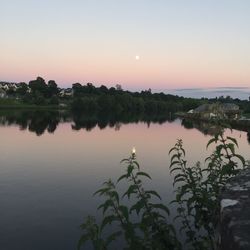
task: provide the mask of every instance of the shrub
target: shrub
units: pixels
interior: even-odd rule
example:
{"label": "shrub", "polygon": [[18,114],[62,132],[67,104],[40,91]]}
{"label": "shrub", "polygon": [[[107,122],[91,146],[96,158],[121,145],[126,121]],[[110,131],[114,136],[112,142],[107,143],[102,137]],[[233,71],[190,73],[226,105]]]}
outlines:
{"label": "shrub", "polygon": [[[149,175],[141,170],[134,151],[129,158],[122,161],[126,167],[125,173],[119,177],[116,183],[110,180],[104,182],[103,187],[94,194],[105,198],[103,203],[97,208],[102,210],[103,216],[103,220],[99,226],[93,217],[88,217],[86,221],[81,226],[84,233],[79,241],[78,249],[88,241],[92,242],[94,249],[108,249],[111,242],[117,240],[118,237],[123,237],[126,242],[126,249],[182,249],[181,243],[177,236],[175,228],[169,221],[169,210],[167,206],[161,202],[161,197],[155,190],[146,190],[143,184],[143,178],[152,179]],[[216,230],[220,206],[218,200],[219,191],[230,177],[236,175],[240,168],[247,166],[244,159],[241,155],[236,154],[235,147],[238,147],[237,141],[233,138],[228,136],[226,138],[221,131],[208,142],[207,147],[212,143],[216,144],[214,152],[206,159],[204,168],[199,161],[193,166],[189,167],[185,158],[185,153],[182,140],[178,140],[174,147],[168,152],[171,156],[170,172],[174,175],[174,184],[176,197],[171,203],[175,204],[178,214],[175,219],[180,221],[182,226],[180,230],[185,232],[186,238],[186,246],[191,249],[216,249],[217,240]],[[123,179],[128,183],[128,187],[121,197],[117,190],[117,186]],[[111,224],[116,225],[118,229],[105,238],[105,232],[106,226]],[[124,196],[128,198],[132,204],[126,205],[122,203]],[[160,199],[159,203],[152,202],[156,198]],[[135,214],[137,215],[137,219],[130,219]]]}

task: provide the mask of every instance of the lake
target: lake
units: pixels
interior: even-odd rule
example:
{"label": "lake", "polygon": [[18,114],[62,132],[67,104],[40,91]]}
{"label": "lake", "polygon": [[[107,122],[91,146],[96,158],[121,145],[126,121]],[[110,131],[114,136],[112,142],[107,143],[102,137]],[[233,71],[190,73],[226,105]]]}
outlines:
{"label": "lake", "polygon": [[[0,245],[2,250],[66,250],[75,249],[81,233],[79,226],[88,214],[100,216],[96,211],[96,207],[100,204],[100,198],[91,196],[107,178],[111,178],[115,180],[123,173],[123,168],[119,162],[130,155],[132,147],[136,147],[137,159],[142,169],[150,174],[153,179],[152,183],[147,181],[145,185],[157,189],[167,203],[173,198],[172,177],[169,173],[169,162],[168,151],[175,143],[177,138],[183,139],[188,161],[192,164],[199,160],[203,163],[205,158],[211,151],[206,151],[206,143],[211,137],[210,132],[201,125],[195,127],[185,126],[180,119],[154,119],[151,123],[150,119],[121,119],[101,120],[85,117],[70,116],[53,112],[49,114],[25,112],[21,113],[9,112],[8,115],[0,114],[0,136],[1,140],[0,149]],[[240,152],[247,159],[250,147],[246,132],[234,130],[225,132],[238,140]]]}

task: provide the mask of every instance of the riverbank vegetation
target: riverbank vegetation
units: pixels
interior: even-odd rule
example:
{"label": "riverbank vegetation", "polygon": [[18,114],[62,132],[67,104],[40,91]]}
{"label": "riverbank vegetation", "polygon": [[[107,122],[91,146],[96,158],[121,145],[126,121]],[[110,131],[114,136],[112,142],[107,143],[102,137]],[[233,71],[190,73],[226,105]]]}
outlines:
{"label": "riverbank vegetation", "polygon": [[84,84],[74,83],[71,88],[63,89],[58,87],[57,83],[53,80],[49,80],[47,83],[42,77],[38,77],[34,80],[32,80],[28,83],[21,82],[23,83],[9,85],[6,83],[0,83],[0,88],[4,93],[0,99],[0,108],[40,108],[42,107],[47,108],[68,109],[79,112],[91,113],[106,112],[114,112],[118,114],[127,112],[141,114],[139,113],[154,114],[164,114],[179,112],[181,111],[186,112],[199,106],[205,103],[213,103],[217,102],[222,103],[228,103],[228,102],[237,104],[244,113],[250,113],[250,101],[245,100],[233,99],[229,96],[210,99],[204,98],[199,99],[182,97],[163,93],[152,93],[151,89],[135,92],[123,90],[121,85],[118,84],[114,87],[109,88],[103,85],[97,87],[90,83]]}

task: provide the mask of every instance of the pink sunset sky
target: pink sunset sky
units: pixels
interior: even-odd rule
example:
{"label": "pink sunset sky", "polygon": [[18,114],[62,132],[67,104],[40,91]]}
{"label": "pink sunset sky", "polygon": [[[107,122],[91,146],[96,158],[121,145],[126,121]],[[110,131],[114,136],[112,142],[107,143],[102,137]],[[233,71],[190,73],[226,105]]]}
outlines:
{"label": "pink sunset sky", "polygon": [[1,12],[0,21],[1,38],[0,43],[0,81],[26,82],[40,75],[47,80],[54,79],[60,87],[69,86],[76,82],[84,83],[91,82],[97,86],[102,84],[113,86],[118,83],[122,85],[124,89],[156,89],[226,87],[250,87],[250,33],[249,29],[250,17],[250,1],[244,0],[237,1],[223,0],[200,1],[196,0],[184,1],[179,0],[175,1],[161,0],[157,1],[143,0],[108,0],[104,1],[92,0],[75,0],[71,1],[55,0],[34,1],[30,0],[1,0],[0,5]]}

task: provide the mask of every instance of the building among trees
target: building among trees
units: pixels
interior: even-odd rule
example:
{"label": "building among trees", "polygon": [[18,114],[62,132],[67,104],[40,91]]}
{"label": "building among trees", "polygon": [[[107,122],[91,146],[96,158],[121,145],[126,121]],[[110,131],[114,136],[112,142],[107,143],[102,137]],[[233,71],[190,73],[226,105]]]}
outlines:
{"label": "building among trees", "polygon": [[216,119],[214,118],[221,119],[239,119],[241,116],[241,111],[238,105],[237,105],[233,103],[214,103],[212,104],[204,104],[191,111],[191,109],[188,113],[189,115],[197,117],[204,119]]}

